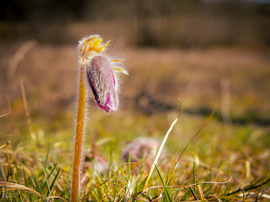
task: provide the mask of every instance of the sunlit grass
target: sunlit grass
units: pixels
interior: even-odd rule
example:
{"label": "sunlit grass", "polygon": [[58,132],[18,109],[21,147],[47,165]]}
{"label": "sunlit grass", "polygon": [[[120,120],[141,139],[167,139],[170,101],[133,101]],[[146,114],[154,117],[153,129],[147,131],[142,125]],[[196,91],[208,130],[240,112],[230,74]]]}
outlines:
{"label": "sunlit grass", "polygon": [[[267,88],[269,84],[267,62],[251,52],[241,52],[233,57],[234,53],[223,49],[185,52],[180,50],[167,51],[145,50],[128,50],[125,54],[128,69],[133,78],[124,78],[120,102],[120,109],[117,113],[113,112],[108,116],[100,110],[90,101],[89,111],[91,115],[87,121],[84,150],[87,158],[83,159],[84,165],[83,174],[82,197],[84,201],[131,201],[158,201],[189,201],[220,198],[224,201],[255,200],[256,196],[262,200],[268,197],[270,150],[268,101]],[[31,128],[27,122],[20,87],[20,77],[16,78],[10,87],[10,95],[5,90],[1,97],[0,132],[2,145],[11,140],[8,151],[9,164],[5,147],[0,150],[1,159],[2,189],[1,196],[10,201],[44,200],[54,196],[61,197],[68,201],[70,197],[70,186],[75,124],[74,90],[75,74],[73,70],[76,65],[76,58],[73,62],[74,47],[54,47],[40,46],[34,51],[29,53],[29,57],[20,63],[18,74],[24,76],[25,94],[29,107]],[[138,162],[126,162],[121,158],[123,149],[127,143],[138,137],[154,137],[162,141],[171,124],[179,114],[178,95],[183,99],[184,112],[174,127],[165,145],[167,156],[159,161],[150,178],[146,191],[142,192],[152,164],[145,156]],[[220,115],[220,97],[218,97],[217,106],[214,116],[187,148],[182,156],[170,182],[168,182],[177,159],[185,147],[210,115],[215,98],[220,93],[220,81],[225,75],[230,81],[232,125],[224,124]],[[105,172],[101,173],[94,171],[94,163],[101,159],[109,165]],[[44,54],[43,63],[35,59]],[[49,65],[55,67],[50,71],[45,71]],[[140,97],[142,90],[146,96]],[[217,59],[223,63],[216,63]]]}
{"label": "sunlit grass", "polygon": [[[166,184],[177,159],[185,146],[202,125],[206,119],[196,116],[183,115],[172,131],[165,146],[168,151],[168,155],[163,164],[158,164],[149,182],[147,192],[141,193],[150,168],[146,166],[145,162],[131,163],[125,163],[121,158],[121,150],[127,141],[140,136],[155,136],[162,140],[166,132],[177,113],[172,113],[149,116],[134,113],[132,117],[124,113],[112,114],[113,118],[94,113],[95,119],[99,120],[97,125],[89,121],[89,126],[86,133],[85,150],[93,149],[93,143],[106,139],[97,148],[106,161],[111,162],[109,171],[101,175],[97,172],[93,172],[93,166],[84,171],[83,201],[97,201],[101,200],[108,201],[129,201],[130,196],[134,200],[150,201],[150,199],[156,200],[160,198],[164,201],[170,201],[169,196],[173,201],[182,200],[191,201],[199,198],[202,193],[205,199],[216,198],[232,200],[238,200],[245,198],[250,191],[240,191],[231,196],[229,193],[246,187],[260,185],[269,178],[269,151],[264,145],[265,137],[267,130],[254,126],[236,126],[226,127],[218,121],[212,119],[205,127],[184,153],[169,185],[164,189],[162,185]],[[36,136],[22,138],[20,144],[10,146],[9,151],[10,165],[12,170],[7,182],[1,186],[7,188],[5,197],[11,201],[12,196],[18,196],[25,200],[43,200],[42,197],[57,196],[69,200],[72,159],[72,145],[73,131],[68,132],[64,130],[56,133],[41,135],[43,133],[37,131]],[[6,179],[8,168],[6,150],[1,148],[2,170]],[[20,184],[23,188],[14,187],[15,191],[8,188],[8,182]],[[262,192],[269,183],[252,190]],[[201,183],[202,191],[198,191],[196,183]],[[105,127],[102,122],[107,122]],[[135,172],[139,167],[139,173]],[[95,135],[91,138],[90,133]],[[247,197],[252,198],[254,194]],[[239,195],[244,193],[244,197]]]}

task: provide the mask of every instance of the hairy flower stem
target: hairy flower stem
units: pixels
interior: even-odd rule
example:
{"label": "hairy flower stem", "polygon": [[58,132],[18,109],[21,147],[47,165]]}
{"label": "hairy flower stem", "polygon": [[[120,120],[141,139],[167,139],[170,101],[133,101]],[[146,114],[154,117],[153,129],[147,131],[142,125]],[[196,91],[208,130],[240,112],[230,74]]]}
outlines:
{"label": "hairy flower stem", "polygon": [[74,155],[73,168],[72,185],[71,202],[77,202],[79,197],[80,178],[81,164],[81,160],[83,144],[84,126],[85,120],[86,94],[85,77],[86,71],[82,64],[80,71],[80,77],[79,92],[78,109],[77,122],[76,131],[75,148]]}

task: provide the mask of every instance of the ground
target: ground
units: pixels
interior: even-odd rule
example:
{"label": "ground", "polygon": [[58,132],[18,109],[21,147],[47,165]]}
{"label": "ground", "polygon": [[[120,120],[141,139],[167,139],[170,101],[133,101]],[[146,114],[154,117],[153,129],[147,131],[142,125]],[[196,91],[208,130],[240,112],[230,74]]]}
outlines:
{"label": "ground", "polygon": [[[170,162],[174,162],[185,146],[210,115],[216,102],[216,107],[214,116],[186,151],[180,164],[182,166],[178,171],[179,177],[184,180],[184,184],[192,184],[189,174],[185,179],[184,172],[188,173],[197,158],[197,179],[203,181],[208,179],[205,171],[217,169],[217,173],[211,174],[211,181],[226,181],[232,176],[232,191],[250,184],[254,185],[257,180],[269,178],[269,167],[267,163],[270,159],[269,145],[270,105],[269,107],[270,96],[268,92],[270,88],[270,50],[263,48],[217,47],[205,49],[143,49],[123,47],[119,48],[116,43],[112,42],[107,53],[113,58],[125,58],[123,63],[130,76],[121,75],[120,106],[118,112],[112,112],[108,115],[97,107],[90,97],[88,104],[88,117],[85,141],[85,149],[91,148],[94,142],[105,140],[98,148],[103,156],[108,160],[112,149],[114,161],[121,164],[120,153],[126,143],[139,136],[148,136],[162,139],[170,125],[179,113],[181,107],[178,97],[182,100],[184,112],[172,132],[165,146],[170,154]],[[35,44],[25,54],[15,67],[14,74],[10,77],[8,73],[12,67],[10,62],[23,43],[15,44],[1,44],[0,49],[0,97],[1,101],[0,110],[4,116],[0,118],[0,140],[1,144],[11,140],[10,150],[17,150],[21,147],[30,156],[33,149],[44,158],[50,144],[50,162],[57,161],[61,169],[68,174],[70,168],[73,149],[74,127],[78,78],[78,70],[76,45],[61,45]],[[216,188],[213,192],[217,196],[222,194]]]}

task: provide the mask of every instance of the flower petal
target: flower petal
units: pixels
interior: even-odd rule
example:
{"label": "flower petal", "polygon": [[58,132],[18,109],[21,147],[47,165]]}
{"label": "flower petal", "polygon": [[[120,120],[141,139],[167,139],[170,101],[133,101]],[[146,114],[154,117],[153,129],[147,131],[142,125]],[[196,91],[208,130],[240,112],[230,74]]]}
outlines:
{"label": "flower petal", "polygon": [[116,89],[116,84],[112,68],[110,63],[105,57],[101,56],[94,56],[89,63],[86,68],[87,74],[87,78],[91,87],[92,90],[95,97],[95,99],[99,108],[103,109],[108,113],[110,109],[116,111],[118,107],[119,103],[118,97]]}

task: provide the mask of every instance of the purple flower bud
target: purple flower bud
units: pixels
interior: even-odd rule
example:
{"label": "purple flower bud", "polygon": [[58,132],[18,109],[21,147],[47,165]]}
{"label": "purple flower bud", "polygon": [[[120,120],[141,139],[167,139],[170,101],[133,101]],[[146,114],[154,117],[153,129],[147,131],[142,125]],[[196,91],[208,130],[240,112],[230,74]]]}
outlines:
{"label": "purple flower bud", "polygon": [[105,110],[108,113],[110,109],[114,111],[116,111],[118,107],[119,103],[115,78],[111,64],[105,57],[101,56],[96,56],[91,59],[89,64],[86,66],[87,76],[87,80],[88,80],[96,100],[98,107]]}

